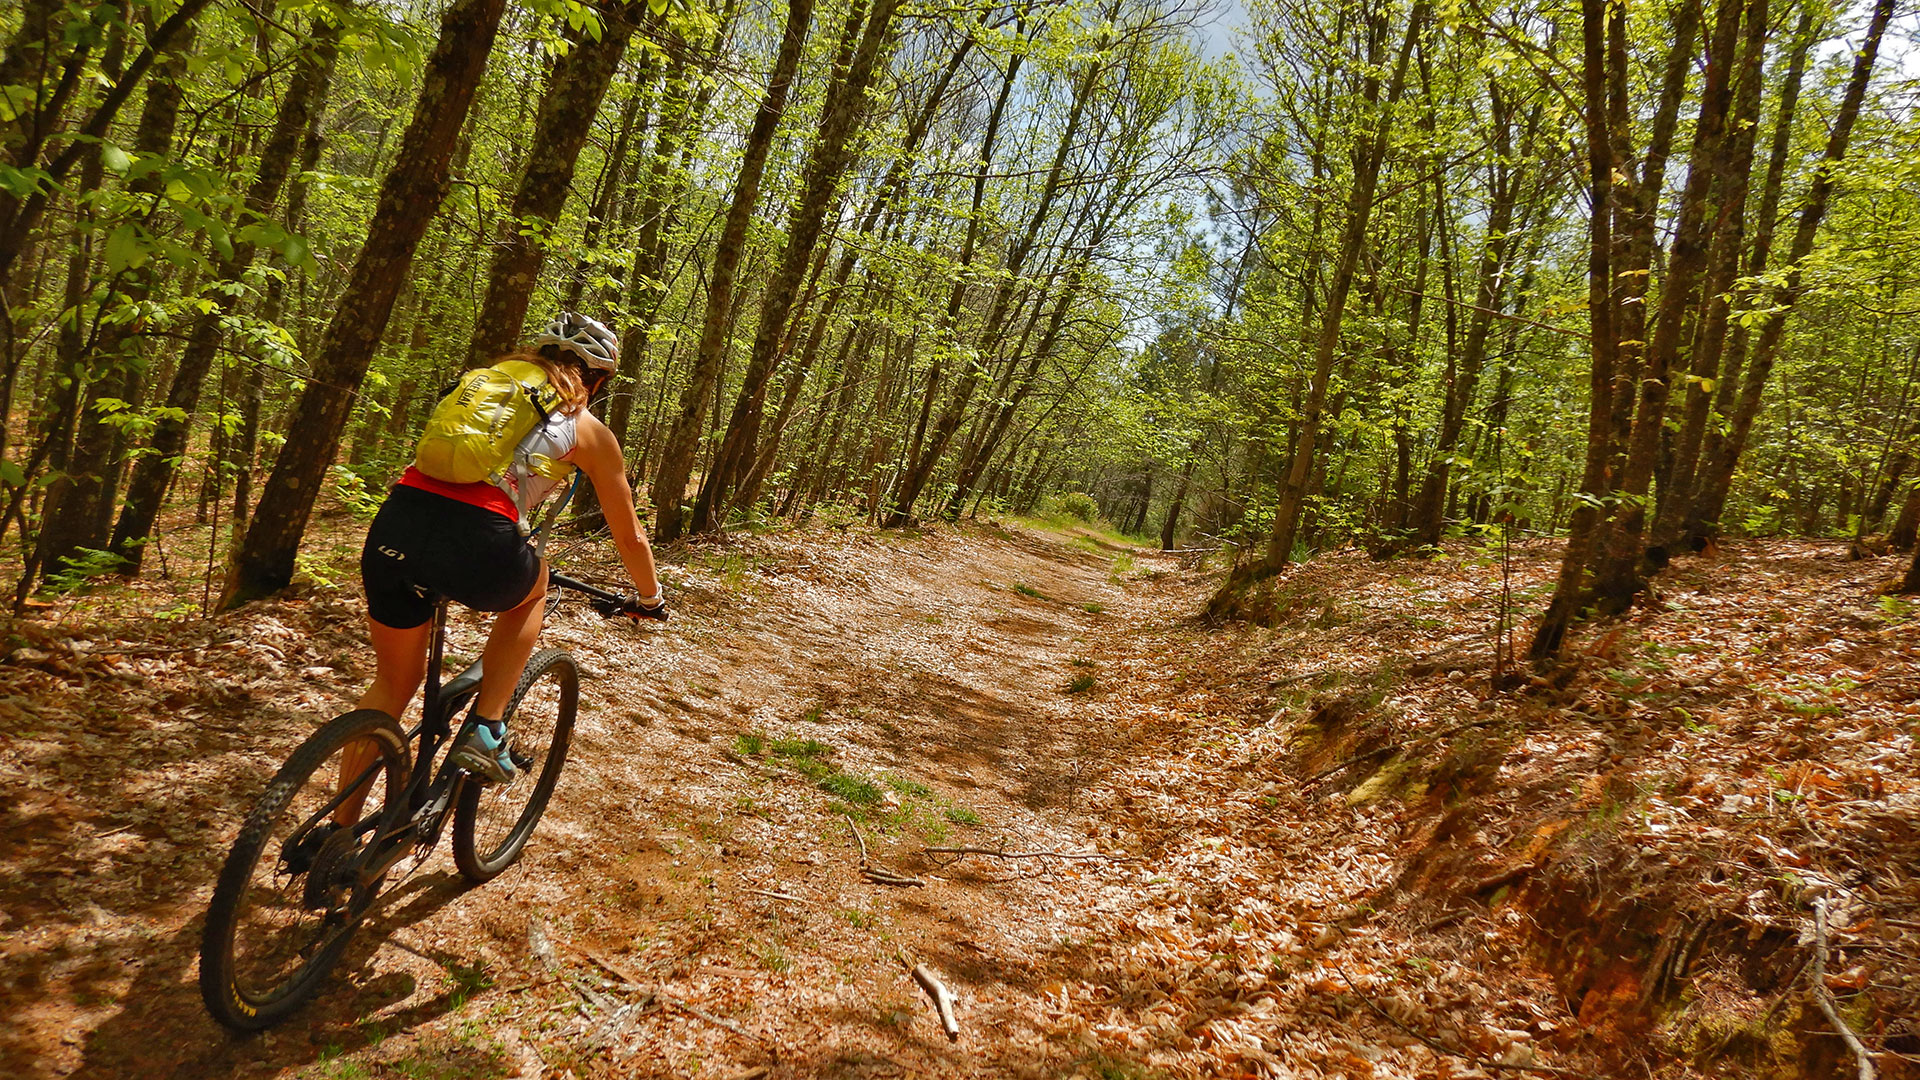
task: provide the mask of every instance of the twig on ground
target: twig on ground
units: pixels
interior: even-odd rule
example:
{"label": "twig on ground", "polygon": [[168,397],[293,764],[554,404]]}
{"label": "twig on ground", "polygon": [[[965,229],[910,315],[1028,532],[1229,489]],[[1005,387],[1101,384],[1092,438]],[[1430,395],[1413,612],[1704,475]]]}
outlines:
{"label": "twig on ground", "polygon": [[240,637],[234,636],[203,643],[178,646],[161,647],[121,648],[108,646],[96,648],[90,648],[83,653],[76,651],[77,655],[90,657],[97,656],[113,656],[139,658],[167,655],[219,647],[239,641]]}
{"label": "twig on ground", "polygon": [[1828,950],[1827,925],[1827,899],[1821,898],[1814,902],[1815,949],[1812,960],[1811,986],[1817,1005],[1842,1038],[1855,1057],[1859,1080],[1876,1080],[1877,1074],[1870,1053],[1855,1033],[1840,1015],[1831,993],[1825,983],[1825,967]]}
{"label": "twig on ground", "polygon": [[870,881],[881,884],[906,887],[924,887],[926,883],[918,879],[896,873],[881,867],[869,865],[868,853],[862,836],[858,828],[849,815],[842,814],[859,847],[860,855],[859,866],[862,876]]}
{"label": "twig on ground", "polygon": [[1469,1052],[1453,1048],[1403,1023],[1384,1010],[1356,986],[1340,966],[1334,964],[1334,969],[1357,997],[1373,1012],[1406,1034],[1418,1040],[1431,1049],[1467,1060],[1475,1067],[1494,1070],[1539,1072],[1545,1074],[1581,1077],[1591,1080],[1599,1080],[1591,1074],[1563,1067],[1532,1064],[1511,1064],[1494,1061]]}
{"label": "twig on ground", "polygon": [[771,1054],[777,1048],[771,1039],[746,1029],[728,1019],[716,1015],[670,993],[659,987],[646,984],[637,975],[616,962],[589,948],[569,942],[568,947],[624,982],[621,989],[645,995],[645,999],[676,1009],[766,1047]]}
{"label": "twig on ground", "polygon": [[975,855],[1007,859],[1020,859],[1052,857],[1067,860],[1092,860],[1135,861],[1139,856],[1110,854],[1099,852],[1064,852],[1048,850],[1038,850],[1022,852],[1010,852],[1002,850],[973,847],[928,847],[923,849],[924,854],[936,854],[960,856]]}
{"label": "twig on ground", "polygon": [[860,855],[860,866],[864,868],[868,862],[868,856],[864,841],[857,827],[849,815],[842,814],[859,847]]}
{"label": "twig on ground", "polygon": [[916,965],[911,972],[912,977],[933,1001],[944,1031],[950,1042],[957,1042],[959,1038],[959,1027],[953,1011],[953,996],[926,965]]}
{"label": "twig on ground", "polygon": [[812,904],[813,902],[800,897],[781,892],[759,889],[748,889],[750,893],[779,900],[808,904]]}
{"label": "twig on ground", "polygon": [[925,887],[926,883],[922,880],[894,873],[890,871],[875,867],[863,867],[861,873],[867,880],[880,884],[904,887]]}

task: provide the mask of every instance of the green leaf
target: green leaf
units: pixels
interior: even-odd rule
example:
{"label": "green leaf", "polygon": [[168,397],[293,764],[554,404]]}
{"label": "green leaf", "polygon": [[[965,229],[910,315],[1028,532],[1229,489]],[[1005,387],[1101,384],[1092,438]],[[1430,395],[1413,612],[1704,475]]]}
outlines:
{"label": "green leaf", "polygon": [[138,227],[131,223],[123,223],[114,229],[107,239],[104,249],[104,259],[109,273],[117,273],[144,265],[149,256],[149,248],[140,235]]}
{"label": "green leaf", "polygon": [[313,254],[311,246],[304,237],[296,234],[288,234],[280,248],[283,259],[291,266],[297,267],[309,274],[317,274],[320,269]]}
{"label": "green leaf", "polygon": [[26,478],[24,473],[19,465],[9,460],[0,459],[0,481],[10,486],[17,487],[24,485]]}
{"label": "green leaf", "polygon": [[100,147],[100,153],[103,166],[115,174],[125,176],[133,165],[132,157],[124,150],[110,142],[103,142]]}
{"label": "green leaf", "polygon": [[43,187],[51,177],[42,170],[30,168],[23,169],[0,163],[0,189],[24,201]]}

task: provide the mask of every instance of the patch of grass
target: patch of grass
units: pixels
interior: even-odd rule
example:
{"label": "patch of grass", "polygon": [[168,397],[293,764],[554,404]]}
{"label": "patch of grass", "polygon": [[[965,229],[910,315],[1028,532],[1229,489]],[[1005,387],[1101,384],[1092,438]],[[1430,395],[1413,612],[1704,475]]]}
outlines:
{"label": "patch of grass", "polygon": [[453,1008],[458,1009],[473,995],[491,987],[495,981],[484,960],[470,966],[453,963],[444,963],[443,967],[453,984],[450,1001]]}
{"label": "patch of grass", "polygon": [[942,616],[935,614],[930,614],[922,616],[922,622],[931,625],[941,625],[944,621]]}
{"label": "patch of grass", "polygon": [[1012,587],[1013,592],[1036,599],[1047,599],[1044,595],[1036,589],[1024,583],[1015,583]]}
{"label": "patch of grass", "polygon": [[816,759],[831,755],[832,749],[828,744],[812,738],[783,737],[772,740],[769,745],[772,753],[777,756],[790,759]]}
{"label": "patch of grass", "polygon": [[746,733],[736,736],[733,745],[734,752],[740,756],[753,758],[762,756],[766,750],[765,738],[760,733]]}
{"label": "patch of grass", "polygon": [[1122,551],[1114,556],[1109,575],[1110,582],[1116,584],[1121,583],[1127,575],[1131,574],[1136,569],[1136,562],[1131,552]]}
{"label": "patch of grass", "polygon": [[792,970],[793,962],[779,945],[773,942],[765,942],[756,947],[755,954],[762,966],[776,973],[784,973]]}
{"label": "patch of grass", "polygon": [[887,776],[882,779],[890,788],[902,795],[926,798],[932,795],[931,789],[924,784],[910,779],[891,776]]}
{"label": "patch of grass", "polygon": [[802,720],[812,723],[826,723],[825,706],[819,703],[815,703],[807,708],[802,715]]}
{"label": "patch of grass", "polygon": [[1096,662],[1090,658],[1082,657],[1074,657],[1070,662],[1074,667],[1092,668],[1096,666]]}
{"label": "patch of grass", "polygon": [[340,1058],[341,1049],[337,1044],[329,1046],[328,1051],[323,1053],[313,1069],[301,1074],[316,1080],[367,1080],[372,1074],[365,1066],[358,1062]]}
{"label": "patch of grass", "polygon": [[816,739],[808,738],[784,737],[770,740],[768,749],[787,766],[810,780],[818,781],[834,773],[837,768],[824,759],[833,751],[829,745]]}
{"label": "patch of grass", "polygon": [[822,790],[852,805],[859,806],[872,806],[881,800],[880,788],[868,779],[846,772],[835,772],[818,779],[817,786]]}
{"label": "patch of grass", "polygon": [[978,813],[969,808],[960,806],[947,807],[943,812],[945,819],[955,824],[972,826],[981,824],[981,819]]}
{"label": "patch of grass", "polygon": [[855,909],[844,909],[839,913],[850,925],[860,929],[869,929],[873,924],[872,914]]}
{"label": "patch of grass", "polygon": [[1075,675],[1067,686],[1066,692],[1070,694],[1082,693],[1092,689],[1095,684],[1095,677],[1091,672]]}
{"label": "patch of grass", "polygon": [[1082,610],[1090,614],[1100,614],[1105,610],[1103,605],[1097,602],[1089,602],[1082,605]]}

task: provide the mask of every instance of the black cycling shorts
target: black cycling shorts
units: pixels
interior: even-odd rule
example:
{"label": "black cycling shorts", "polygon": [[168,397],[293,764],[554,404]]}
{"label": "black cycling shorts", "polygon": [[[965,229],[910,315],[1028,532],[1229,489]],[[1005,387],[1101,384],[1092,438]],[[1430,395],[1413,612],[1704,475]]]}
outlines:
{"label": "black cycling shorts", "polygon": [[540,575],[541,561],[512,520],[497,512],[417,488],[395,485],[369,528],[361,559],[362,578],[371,618],[382,625],[398,629],[414,628],[431,620],[437,596],[443,596],[479,611],[498,612],[512,609],[525,600]]}

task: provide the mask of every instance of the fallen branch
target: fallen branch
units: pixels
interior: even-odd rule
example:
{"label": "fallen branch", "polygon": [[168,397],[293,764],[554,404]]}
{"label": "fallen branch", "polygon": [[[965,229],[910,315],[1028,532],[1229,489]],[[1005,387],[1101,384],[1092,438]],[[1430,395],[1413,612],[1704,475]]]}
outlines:
{"label": "fallen branch", "polygon": [[1856,1058],[1858,1080],[1877,1080],[1877,1073],[1868,1050],[1841,1016],[1830,991],[1825,983],[1825,968],[1828,952],[1827,915],[1827,900],[1822,898],[1813,902],[1815,950],[1812,961],[1811,987],[1817,1004]]}
{"label": "fallen branch", "polygon": [[897,874],[887,870],[875,867],[863,867],[861,873],[867,880],[880,884],[902,887],[925,887],[926,883],[919,879]]}
{"label": "fallen branch", "polygon": [[731,1021],[705,1010],[658,987],[646,984],[625,967],[589,948],[569,942],[569,947],[609,973],[622,980],[621,989],[645,995],[644,1000],[676,1009],[766,1047],[770,1053],[778,1052],[775,1043],[767,1037],[748,1030]]}
{"label": "fallen branch", "polygon": [[812,904],[812,902],[803,898],[785,893],[775,891],[758,889],[748,889],[750,893],[775,899],[805,904]]}
{"label": "fallen branch", "polygon": [[926,965],[917,965],[912,969],[911,976],[933,1001],[944,1031],[950,1042],[957,1042],[959,1038],[959,1028],[953,1012],[953,996]]}
{"label": "fallen branch", "polygon": [[864,841],[857,827],[849,815],[842,815],[859,846],[860,856],[860,865],[863,869],[868,863],[868,856]]}
{"label": "fallen branch", "polygon": [[1009,852],[1001,850],[972,847],[928,847],[923,849],[924,854],[936,854],[960,856],[975,855],[1007,859],[1044,858],[1048,857],[1069,860],[1094,860],[1135,861],[1138,856],[1112,854],[1097,852],[1086,852],[1082,853],[1041,850],[1022,852]]}

